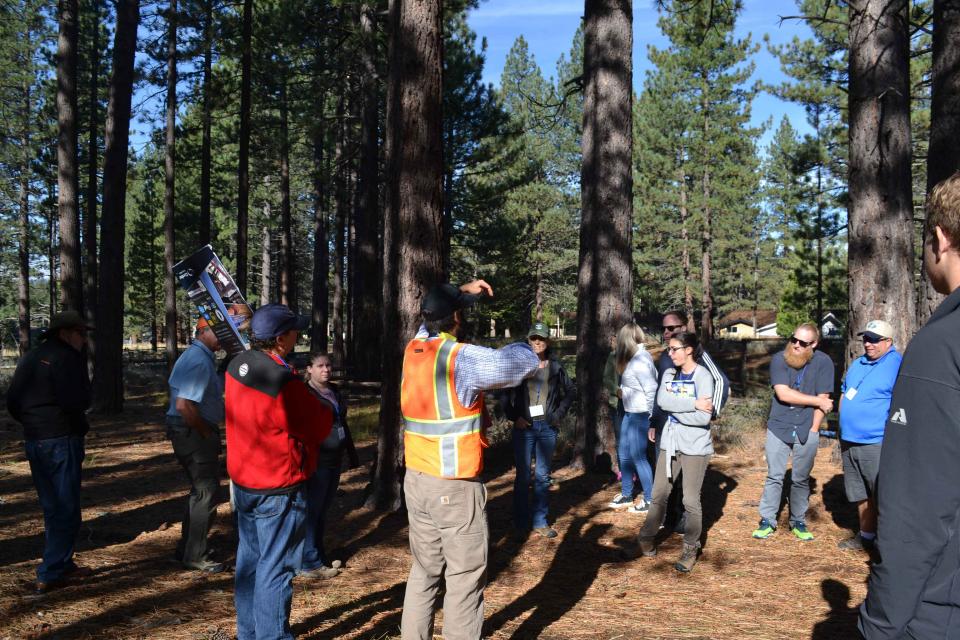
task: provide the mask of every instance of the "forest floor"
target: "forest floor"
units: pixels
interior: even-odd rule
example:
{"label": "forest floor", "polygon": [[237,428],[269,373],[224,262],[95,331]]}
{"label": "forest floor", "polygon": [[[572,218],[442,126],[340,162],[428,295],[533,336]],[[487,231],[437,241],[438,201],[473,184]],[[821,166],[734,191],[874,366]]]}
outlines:
{"label": "forest floor", "polygon": [[[535,536],[521,544],[512,540],[510,518],[513,471],[509,446],[494,447],[488,454],[486,475],[491,545],[484,634],[488,638],[603,639],[811,638],[817,640],[856,638],[856,607],[863,599],[869,566],[865,554],[839,551],[835,545],[856,529],[856,513],[843,496],[841,470],[830,446],[819,450],[808,521],[817,539],[803,544],[783,527],[767,542],[750,539],[765,474],[762,427],[755,426],[742,433],[712,461],[703,489],[706,541],[702,557],[691,575],[680,575],[672,568],[682,546],[679,534],[666,538],[656,559],[621,560],[619,549],[636,535],[643,517],[604,508],[619,488],[610,476],[557,469],[549,508],[560,536],[552,541]],[[94,419],[87,443],[83,496],[83,524],[77,547],[79,562],[96,570],[92,577],[37,598],[29,593],[43,540],[42,518],[16,426],[8,419],[0,425],[0,638],[160,638],[226,640],[235,634],[232,573],[206,576],[182,570],[172,558],[188,486],[162,432],[162,391],[131,386],[127,408],[120,417]],[[298,638],[398,638],[404,586],[410,562],[405,514],[372,512],[361,507],[375,441],[360,441],[362,468],[345,473],[328,528],[328,547],[347,567],[339,577],[326,581],[295,581],[292,623]],[[223,503],[212,533],[212,546],[229,558],[236,549],[227,503]]]}

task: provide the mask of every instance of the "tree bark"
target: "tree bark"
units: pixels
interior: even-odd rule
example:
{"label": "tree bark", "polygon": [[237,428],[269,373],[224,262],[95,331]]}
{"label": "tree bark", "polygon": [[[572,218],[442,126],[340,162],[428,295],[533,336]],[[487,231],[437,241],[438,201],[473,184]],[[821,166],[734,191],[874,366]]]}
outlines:
{"label": "tree bark", "polygon": [[213,18],[212,9],[213,0],[204,0],[203,49],[202,108],[201,169],[200,192],[200,211],[199,246],[211,243],[211,109],[212,25]]}
{"label": "tree bark", "polygon": [[334,250],[333,311],[333,361],[339,367],[345,366],[344,340],[343,336],[344,328],[344,240],[347,210],[349,203],[346,181],[347,165],[345,149],[344,95],[338,97],[336,110],[337,132],[334,161],[335,171],[335,216],[333,246]]}
{"label": "tree bark", "polygon": [[713,331],[712,316],[713,310],[711,258],[712,254],[712,209],[710,203],[711,194],[710,171],[708,165],[705,165],[702,184],[704,201],[703,212],[703,225],[701,233],[701,249],[702,255],[701,264],[702,305],[701,328],[701,342],[706,343],[712,339]]}
{"label": "tree bark", "polygon": [[606,402],[602,379],[610,336],[631,317],[632,299],[632,73],[632,0],[586,0],[584,19],[584,94],[582,152],[582,213],[578,277],[577,380],[579,408],[573,466],[593,469],[607,447]]}
{"label": "tree bark", "polygon": [[[47,229],[47,248],[48,274],[48,307],[50,316],[56,313],[58,300],[57,291],[58,276],[57,271],[57,226],[58,218],[57,211],[48,207],[43,207],[46,213]],[[48,178],[45,182],[47,191],[51,199],[55,188],[53,181]]]}
{"label": "tree bark", "polygon": [[175,187],[177,84],[177,0],[170,0],[168,12],[167,79],[165,149],[164,236],[164,313],[165,335],[165,357],[168,373],[172,370],[178,356],[177,343],[177,333],[176,282],[173,270],[176,259],[175,234]]}
{"label": "tree bark", "polygon": [[[930,139],[927,160],[927,194],[937,184],[960,170],[960,146],[957,141],[960,134],[960,3],[956,0],[933,0],[933,35]],[[931,285],[924,269],[921,270],[920,298],[918,304],[918,326],[925,324],[943,298]]]}
{"label": "tree bark", "polygon": [[241,84],[238,164],[238,202],[236,248],[236,282],[239,290],[246,295],[247,291],[248,257],[249,162],[250,121],[251,101],[251,75],[252,57],[251,53],[253,0],[243,0],[241,36]]}
{"label": "tree bark", "polygon": [[[694,328],[693,297],[691,285],[691,261],[689,247],[687,189],[686,174],[681,164],[678,170],[678,182],[680,190],[680,205],[679,209],[681,225],[681,241],[682,245],[681,258],[684,286],[684,308],[687,318],[687,330],[692,332]],[[678,159],[682,164],[684,152],[682,148],[678,154]]]}
{"label": "tree bark", "polygon": [[30,291],[30,243],[29,196],[31,173],[31,156],[30,147],[32,112],[32,93],[30,79],[25,75],[22,88],[21,127],[20,135],[21,149],[21,161],[19,183],[19,217],[18,266],[19,270],[18,285],[18,344],[20,357],[30,350],[30,326],[31,322]]}
{"label": "tree bark", "polygon": [[390,0],[389,75],[387,93],[386,170],[387,180],[383,293],[384,322],[380,428],[372,491],[367,504],[395,510],[401,506],[400,483],[403,471],[402,424],[399,407],[401,365],[405,343],[414,336],[419,325],[421,296],[438,281],[442,272],[442,61],[441,0]]}
{"label": "tree bark", "polygon": [[914,333],[915,319],[914,258],[910,161],[911,157],[909,106],[909,44],[906,0],[850,0],[849,91],[849,198],[848,213],[849,231],[848,278],[850,313],[847,331],[847,362],[859,356],[863,349],[856,335],[870,319],[884,319],[893,326],[896,344],[903,349]]}
{"label": "tree bark", "polygon": [[290,195],[289,151],[289,110],[287,90],[287,81],[285,77],[281,82],[280,89],[280,178],[281,200],[281,266],[280,271],[281,303],[295,310],[298,308],[294,270],[295,266],[294,249],[292,238],[292,225]]}
{"label": "tree bark", "polygon": [[[86,212],[84,222],[83,249],[85,258],[84,271],[84,298],[87,320],[95,326],[96,322],[97,283],[98,267],[97,263],[98,229],[97,219],[98,167],[99,107],[98,92],[98,83],[100,71],[100,7],[98,3],[94,3],[90,24],[89,41],[91,45],[89,55],[90,76],[87,88],[88,112],[88,137],[86,201]],[[91,334],[88,338],[88,354],[91,363],[95,357],[96,337]]]}
{"label": "tree bark", "polygon": [[264,225],[262,229],[261,264],[260,304],[265,305],[271,303],[271,268],[272,236],[269,221],[271,213],[269,201],[264,204]]}
{"label": "tree bark", "polygon": [[79,199],[77,111],[78,37],[78,0],[59,0],[59,31],[57,57],[57,99],[58,140],[57,149],[58,179],[58,202],[60,238],[61,307],[83,313],[83,285],[81,269]]}
{"label": "tree bark", "polygon": [[[326,229],[326,200],[324,154],[324,130],[321,124],[316,124],[313,134],[314,172],[313,181],[314,225],[313,271],[311,352],[316,353],[326,353],[328,345],[327,335],[328,313],[328,280],[329,268],[328,243]],[[324,104],[324,95],[318,91],[318,104]],[[319,121],[323,123],[322,112]]]}
{"label": "tree bark", "polygon": [[125,205],[129,128],[139,13],[139,0],[118,0],[112,71],[105,131],[102,224],[98,296],[98,317],[96,332],[98,352],[95,363],[94,382],[95,404],[99,411],[110,413],[121,411],[123,406],[122,344],[123,338],[124,262]]}
{"label": "tree bark", "polygon": [[377,88],[378,76],[375,61],[374,7],[363,3],[360,12],[360,32],[362,37],[361,64],[364,71],[360,80],[362,104],[360,155],[357,185],[358,191],[358,208],[355,222],[356,232],[354,295],[357,302],[357,311],[354,323],[356,375],[366,381],[379,377],[381,341],[380,318],[378,306],[378,293],[374,284],[378,279],[378,232],[379,228],[378,191],[378,150],[379,98]]}

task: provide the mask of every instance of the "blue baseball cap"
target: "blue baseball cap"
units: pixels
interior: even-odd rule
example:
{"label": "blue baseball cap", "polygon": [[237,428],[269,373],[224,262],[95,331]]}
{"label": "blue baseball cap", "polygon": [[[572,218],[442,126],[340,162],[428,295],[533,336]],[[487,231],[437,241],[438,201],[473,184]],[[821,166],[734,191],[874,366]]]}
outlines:
{"label": "blue baseball cap", "polygon": [[309,317],[297,315],[286,305],[272,303],[261,306],[253,315],[251,323],[251,328],[254,338],[260,340],[269,340],[285,333],[293,329],[300,330],[306,329],[310,321]]}

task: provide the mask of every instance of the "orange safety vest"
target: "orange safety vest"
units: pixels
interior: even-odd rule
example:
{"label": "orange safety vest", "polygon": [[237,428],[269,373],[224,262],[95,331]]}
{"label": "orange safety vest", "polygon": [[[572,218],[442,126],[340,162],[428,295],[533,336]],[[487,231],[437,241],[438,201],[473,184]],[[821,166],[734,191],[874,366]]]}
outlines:
{"label": "orange safety vest", "polygon": [[456,356],[463,345],[445,333],[438,338],[414,339],[407,345],[404,355],[401,389],[401,411],[405,425],[404,435],[405,463],[408,468],[441,478],[472,478],[479,475],[483,465],[482,449],[486,446],[481,429],[483,401],[481,393],[470,406],[463,406],[456,393],[455,384]]}

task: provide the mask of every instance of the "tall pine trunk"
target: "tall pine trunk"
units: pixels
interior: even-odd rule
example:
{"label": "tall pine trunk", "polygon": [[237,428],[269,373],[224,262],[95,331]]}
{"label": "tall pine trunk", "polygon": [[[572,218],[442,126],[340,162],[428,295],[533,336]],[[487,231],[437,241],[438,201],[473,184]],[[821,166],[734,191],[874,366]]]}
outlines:
{"label": "tall pine trunk", "polygon": [[129,128],[139,13],[139,0],[118,0],[112,71],[105,131],[105,142],[100,260],[98,295],[98,319],[96,327],[97,351],[94,373],[95,404],[99,411],[108,413],[119,412],[123,406],[123,382],[122,359],[123,326],[125,206]]}
{"label": "tall pine trunk", "polygon": [[[713,213],[711,200],[713,195],[711,182],[710,163],[705,153],[702,180],[703,214],[701,236],[701,249],[702,253],[701,264],[702,305],[701,326],[701,339],[704,344],[713,338],[713,294],[712,283]],[[705,149],[710,149],[710,105],[705,95],[702,106],[704,116],[703,127],[703,145]],[[705,71],[702,80],[705,94],[710,83]]]}
{"label": "tall pine trunk", "polygon": [[81,268],[80,237],[77,114],[78,34],[78,0],[59,0],[59,31],[57,55],[57,98],[58,141],[57,148],[58,182],[58,204],[60,235],[60,247],[61,307],[83,313],[83,286]]}
{"label": "tall pine trunk", "polygon": [[[689,214],[687,198],[687,177],[682,164],[678,170],[678,180],[680,191],[681,245],[682,243],[681,259],[684,287],[684,308],[687,318],[687,331],[694,331],[693,295],[691,284],[691,261],[689,247],[689,241],[688,218]],[[682,148],[679,153],[679,162],[683,162],[684,151]]]}
{"label": "tall pine trunk", "polygon": [[909,106],[909,42],[906,0],[853,0],[849,3],[850,19],[849,92],[849,199],[848,212],[849,232],[848,278],[850,315],[847,332],[847,362],[858,356],[863,351],[856,334],[872,319],[886,320],[893,326],[896,344],[903,348],[912,336],[915,324],[914,258],[910,161],[911,157]]}
{"label": "tall pine trunk", "polygon": [[[960,3],[956,0],[933,0],[933,35],[930,139],[927,161],[927,194],[937,184],[960,170],[960,95]],[[917,309],[919,324],[924,324],[944,297],[937,293],[930,283],[925,271],[921,269],[920,295]]]}
{"label": "tall pine trunk", "polygon": [[374,17],[373,6],[362,4],[360,14],[360,32],[362,37],[361,58],[363,73],[360,79],[362,106],[360,153],[357,184],[358,204],[355,223],[356,235],[354,294],[357,305],[354,330],[356,376],[367,380],[377,378],[380,370],[380,318],[378,304],[379,293],[375,285],[378,280],[378,233],[379,229],[378,188],[378,101]]}
{"label": "tall pine trunk", "polygon": [[582,203],[578,283],[577,378],[580,410],[578,415],[574,465],[583,468],[595,468],[599,457],[607,448],[608,429],[604,425],[608,405],[602,383],[602,376],[609,347],[609,339],[631,315],[632,301],[631,273],[632,255],[631,227],[632,219],[632,0],[586,0],[584,18],[584,92],[581,177]]}
{"label": "tall pine trunk", "polygon": [[[88,321],[96,325],[97,282],[98,268],[97,262],[98,230],[97,218],[98,168],[99,109],[98,84],[100,65],[100,7],[98,2],[94,2],[90,18],[89,51],[89,59],[90,75],[87,88],[88,114],[87,133],[88,138],[86,200],[86,211],[84,221],[83,246],[84,258],[84,299]],[[95,357],[95,336],[91,334],[88,338],[88,354],[92,362]]]}
{"label": "tall pine trunk", "polygon": [[31,309],[30,304],[30,244],[29,195],[32,170],[30,145],[31,141],[32,111],[32,93],[30,79],[25,73],[22,89],[22,99],[20,121],[21,164],[20,168],[18,201],[19,209],[18,267],[19,271],[18,284],[18,341],[19,353],[22,357],[30,348]]}
{"label": "tall pine trunk", "polygon": [[383,287],[384,323],[380,428],[372,489],[368,504],[395,510],[401,506],[400,484],[403,470],[402,425],[400,413],[400,380],[404,346],[415,334],[419,325],[421,296],[438,281],[442,272],[442,184],[443,168],[442,145],[442,8],[440,0],[390,0],[386,146],[387,180],[384,237],[384,272]]}
{"label": "tall pine trunk", "polygon": [[[326,199],[324,157],[324,130],[321,117],[313,132],[313,158],[314,162],[313,175],[314,235],[313,262],[312,319],[311,349],[312,353],[326,353],[328,345],[327,335],[328,313],[328,283],[329,265],[326,214]],[[318,91],[318,104],[324,105],[324,95]]]}
{"label": "tall pine trunk", "polygon": [[249,154],[250,134],[252,43],[252,22],[253,0],[243,0],[241,35],[241,81],[238,165],[238,200],[236,246],[236,282],[239,290],[245,295],[247,294],[248,260],[249,189]]}
{"label": "tall pine trunk", "polygon": [[281,80],[280,91],[280,164],[281,216],[281,258],[280,279],[281,293],[280,298],[282,303],[293,309],[298,308],[294,267],[295,263],[292,236],[292,220],[291,213],[290,190],[289,149],[289,113],[287,81],[285,77]]}
{"label": "tall pine trunk", "polygon": [[334,162],[335,170],[335,217],[333,243],[334,252],[333,285],[333,361],[339,367],[345,366],[344,339],[344,300],[345,296],[344,277],[344,250],[346,218],[349,201],[347,189],[347,164],[345,148],[345,124],[344,95],[338,97],[336,111],[337,133]]}
{"label": "tall pine trunk", "polygon": [[261,264],[260,304],[264,305],[271,302],[271,284],[272,280],[271,275],[271,266],[272,262],[271,258],[273,241],[270,225],[271,209],[269,202],[265,202],[263,208],[264,225],[262,229]]}
{"label": "tall pine trunk", "polygon": [[176,283],[173,270],[176,259],[175,236],[175,186],[177,87],[177,0],[170,0],[168,11],[167,76],[165,159],[164,228],[164,314],[165,336],[165,358],[168,372],[172,370],[178,356],[177,345],[177,334]]}
{"label": "tall pine trunk", "polygon": [[212,35],[212,6],[213,0],[204,0],[203,48],[202,107],[201,174],[200,187],[200,212],[199,245],[203,246],[211,242],[211,129]]}

